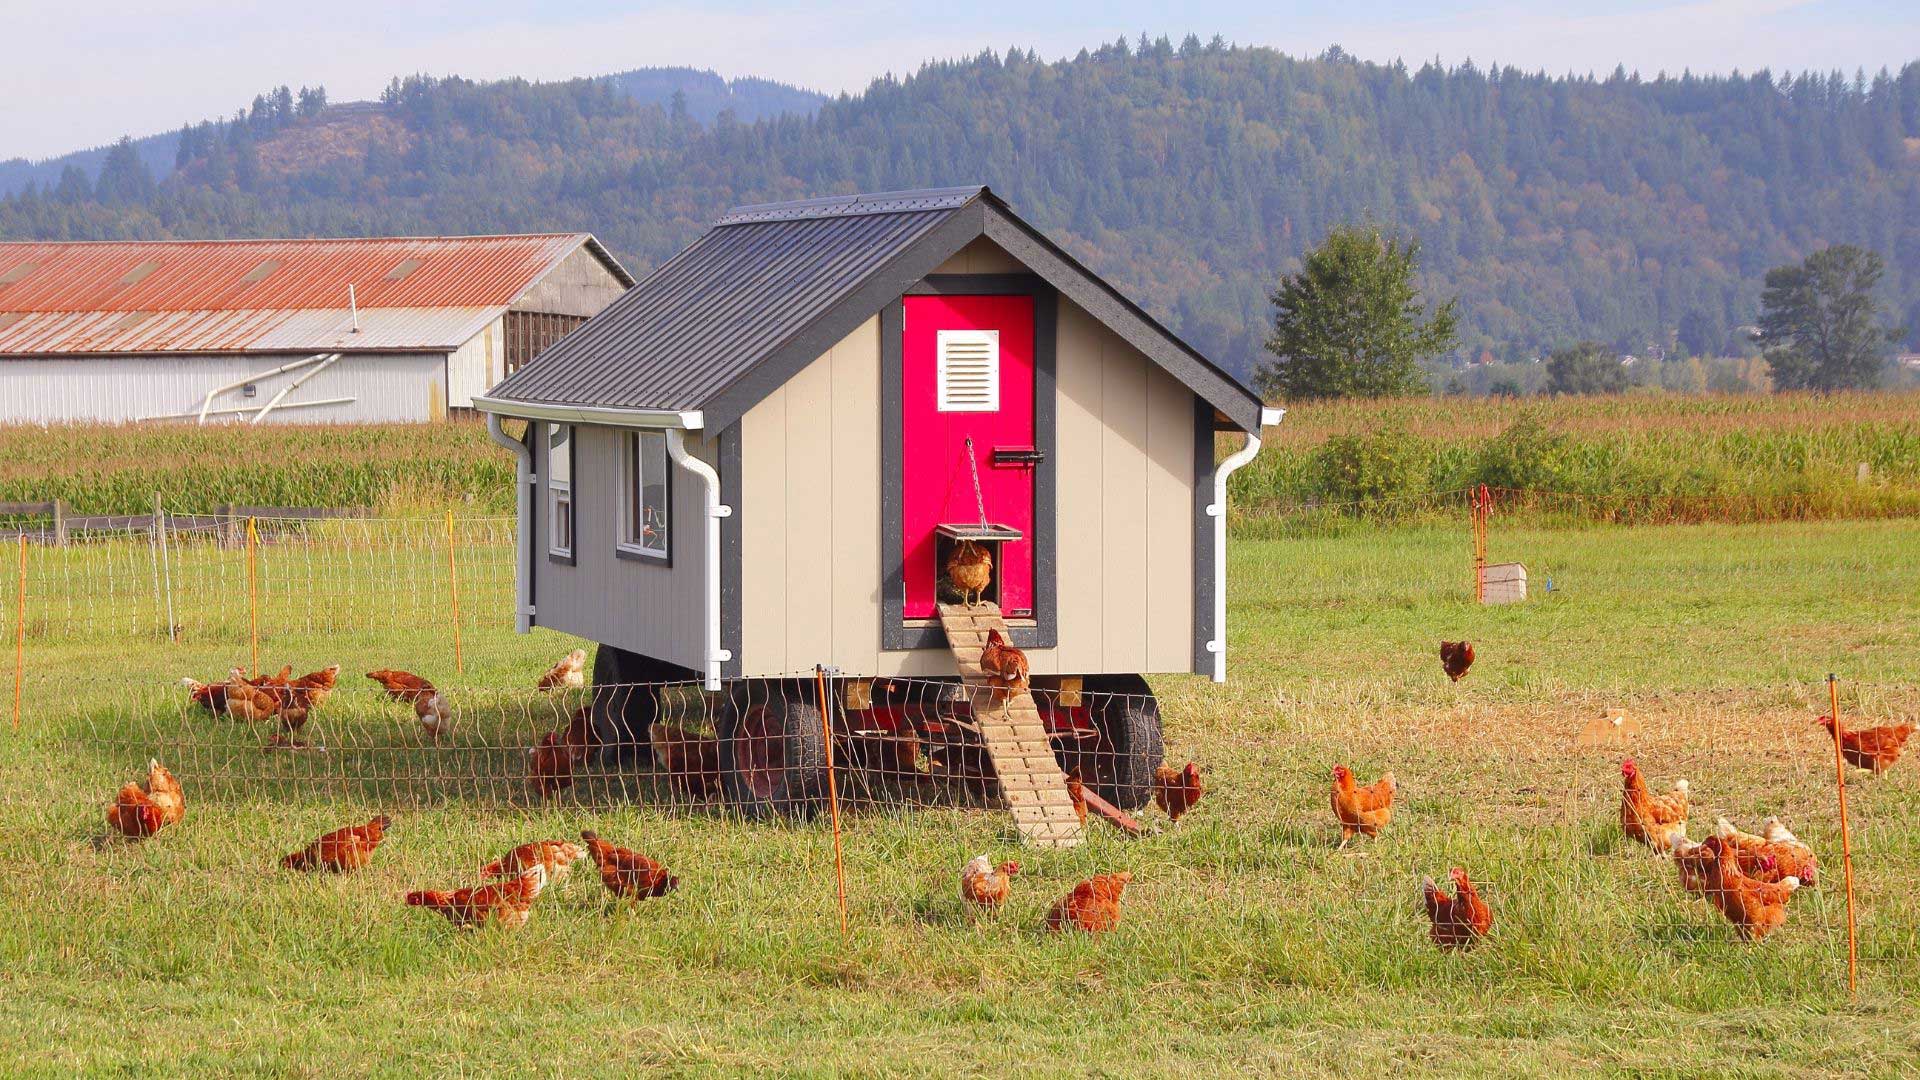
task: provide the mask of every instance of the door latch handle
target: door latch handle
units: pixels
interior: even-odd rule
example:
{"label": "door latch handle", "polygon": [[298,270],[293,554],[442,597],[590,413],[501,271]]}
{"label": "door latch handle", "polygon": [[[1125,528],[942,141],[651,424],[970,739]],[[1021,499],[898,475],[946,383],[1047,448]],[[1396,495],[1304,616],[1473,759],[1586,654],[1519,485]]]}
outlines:
{"label": "door latch handle", "polygon": [[1046,456],[1044,451],[1029,447],[996,447],[993,452],[992,464],[998,467],[1034,467],[1045,461]]}

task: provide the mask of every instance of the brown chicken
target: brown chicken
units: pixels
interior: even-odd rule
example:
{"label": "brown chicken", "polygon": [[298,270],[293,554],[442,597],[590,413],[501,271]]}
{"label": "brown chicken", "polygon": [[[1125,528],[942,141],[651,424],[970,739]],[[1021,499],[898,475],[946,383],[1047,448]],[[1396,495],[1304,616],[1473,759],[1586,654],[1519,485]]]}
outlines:
{"label": "brown chicken", "polygon": [[1489,933],[1493,920],[1491,910],[1481,897],[1464,869],[1454,866],[1449,872],[1456,893],[1449,897],[1430,876],[1423,879],[1422,892],[1426,910],[1430,920],[1430,937],[1441,949],[1470,949]]}
{"label": "brown chicken", "polygon": [[580,845],[568,841],[552,840],[541,840],[520,845],[480,868],[480,874],[484,879],[517,878],[529,868],[537,865],[545,868],[549,884],[558,885],[569,876],[573,864],[587,855]]}
{"label": "brown chicken", "polygon": [[667,773],[671,788],[687,798],[702,799],[720,793],[721,787],[720,743],[718,739],[694,734],[674,725],[657,722],[649,727],[648,736],[656,764]]}
{"label": "brown chicken", "polygon": [[1445,672],[1451,680],[1457,682],[1467,674],[1474,661],[1474,649],[1469,641],[1447,641],[1443,640],[1440,644],[1440,656]]}
{"label": "brown chicken", "polygon": [[1789,876],[1796,877],[1804,887],[1817,884],[1817,864],[1810,849],[1799,841],[1775,818],[1768,818],[1762,827],[1767,836],[1744,833],[1725,817],[1716,819],[1714,835],[1719,837],[1737,862],[1742,874],[1770,884]]}
{"label": "brown chicken", "polygon": [[1120,917],[1120,901],[1125,889],[1132,879],[1131,872],[1121,872],[1095,876],[1076,885],[1072,891],[1053,906],[1046,919],[1046,929],[1053,932],[1076,930],[1087,932],[1103,932],[1115,929]]}
{"label": "brown chicken", "polygon": [[436,686],[426,679],[404,671],[392,669],[380,669],[366,673],[367,678],[380,684],[388,695],[398,701],[416,703],[437,693]]}
{"label": "brown chicken", "polygon": [[976,909],[996,910],[1004,904],[1010,894],[1010,878],[1019,872],[1019,863],[1009,860],[996,868],[987,855],[978,855],[964,867],[960,876],[960,893],[964,902]]}
{"label": "brown chicken", "polygon": [[584,671],[587,655],[585,649],[575,649],[539,678],[535,687],[543,692],[558,689],[581,689],[585,684]]}
{"label": "brown chicken", "polygon": [[951,552],[945,564],[947,579],[953,590],[962,596],[964,604],[970,607],[981,600],[992,580],[993,558],[986,545],[963,539]]}
{"label": "brown chicken", "polygon": [[980,655],[980,666],[983,673],[992,684],[1001,700],[1025,691],[1029,688],[1029,663],[1024,652],[1007,644],[997,629],[989,628],[987,635],[987,642]]}
{"label": "brown chicken", "polygon": [[424,733],[435,742],[452,732],[452,714],[449,702],[442,693],[433,692],[416,698],[414,702],[414,711]]}
{"label": "brown chicken", "polygon": [[238,667],[231,670],[228,682],[224,684],[228,715],[249,722],[262,722],[274,718],[278,713],[284,700],[282,690],[269,678],[257,681],[249,679]]}
{"label": "brown chicken", "polygon": [[479,887],[470,887],[451,891],[435,890],[412,891],[406,894],[405,901],[409,906],[425,907],[444,915],[457,929],[471,929],[491,923],[509,929],[520,929],[528,922],[532,905],[547,885],[547,873],[544,866],[536,863],[514,878]]}
{"label": "brown chicken", "polygon": [[1333,770],[1331,804],[1342,835],[1340,846],[1344,848],[1356,833],[1373,838],[1390,822],[1397,783],[1390,771],[1374,783],[1364,787],[1358,786],[1353,773],[1345,765],[1336,765]]}
{"label": "brown chicken", "polygon": [[366,824],[337,829],[318,838],[301,850],[283,858],[280,865],[286,869],[343,873],[358,870],[368,866],[392,821],[386,814],[372,817]]}
{"label": "brown chicken", "polygon": [[[1915,730],[1915,726],[1912,722],[1864,729],[1849,729],[1842,723],[1839,738],[1842,759],[1854,767],[1871,771],[1877,775],[1883,773],[1894,764],[1902,754],[1904,746]],[[1833,716],[1820,716],[1817,721],[1832,735],[1835,727]]]}
{"label": "brown chicken", "polygon": [[1731,857],[1725,843],[1719,836],[1706,838],[1699,847],[1703,855],[1704,894],[1710,903],[1734,924],[1744,939],[1754,942],[1761,939],[1786,922],[1786,904],[1801,882],[1789,875],[1774,883],[1758,881],[1741,872],[1737,859]]}
{"label": "brown chicken", "polygon": [[529,779],[537,795],[544,799],[575,784],[573,760],[559,733],[549,732],[533,747],[527,751],[529,759]]}
{"label": "brown chicken", "polygon": [[1065,784],[1070,800],[1082,830],[1087,826],[1089,809],[1084,785],[1076,770],[1065,775]]}
{"label": "brown chicken", "polygon": [[668,873],[662,864],[642,854],[607,842],[591,831],[583,831],[581,835],[587,846],[588,853],[599,869],[603,884],[615,897],[638,900],[663,896],[677,887],[679,878]]}
{"label": "brown chicken", "polygon": [[284,693],[283,702],[279,713],[284,729],[290,737],[305,725],[312,712],[320,707],[333,692],[340,666],[336,664],[289,681],[283,688],[276,683],[273,690]]}
{"label": "brown chicken", "polygon": [[1623,833],[1663,853],[1670,852],[1678,841],[1686,838],[1689,808],[1688,783],[1685,779],[1677,780],[1671,793],[1659,796],[1651,795],[1634,759],[1628,758],[1622,763],[1623,789],[1620,815]]}
{"label": "brown chicken", "polygon": [[189,677],[181,679],[181,685],[188,689],[190,701],[200,705],[216,716],[228,715],[227,696],[228,687],[226,683],[202,683]]}
{"label": "brown chicken", "polygon": [[144,789],[139,783],[128,783],[120,790],[105,816],[109,826],[129,838],[138,839],[150,836],[167,826],[178,822],[184,818],[184,793],[179,781],[156,760],[150,760],[147,781]]}
{"label": "brown chicken", "polygon": [[1205,792],[1198,764],[1190,761],[1182,770],[1163,764],[1155,769],[1154,794],[1155,802],[1175,823],[1199,801]]}

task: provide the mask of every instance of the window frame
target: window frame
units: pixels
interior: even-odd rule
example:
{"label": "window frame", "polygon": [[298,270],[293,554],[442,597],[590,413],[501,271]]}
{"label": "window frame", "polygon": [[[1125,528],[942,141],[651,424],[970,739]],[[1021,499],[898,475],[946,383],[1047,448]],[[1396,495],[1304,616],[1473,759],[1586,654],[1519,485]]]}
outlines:
{"label": "window frame", "polygon": [[[646,562],[653,565],[671,567],[673,539],[673,463],[667,449],[667,437],[664,429],[642,429],[621,431],[620,449],[618,512],[615,519],[615,553],[617,558]],[[657,444],[661,472],[664,539],[659,549],[648,547],[629,532],[636,502],[644,504],[643,493],[645,483],[647,446]]]}
{"label": "window frame", "polygon": [[[548,423],[544,435],[547,440],[544,455],[547,523],[546,521],[547,553],[550,561],[567,565],[575,565],[578,542],[577,471],[577,449],[579,433],[576,425]],[[556,434],[565,431],[563,451],[566,465],[566,480],[557,479],[554,465]],[[567,527],[567,543],[563,546],[558,543],[556,530],[561,517],[560,507],[564,502]]]}

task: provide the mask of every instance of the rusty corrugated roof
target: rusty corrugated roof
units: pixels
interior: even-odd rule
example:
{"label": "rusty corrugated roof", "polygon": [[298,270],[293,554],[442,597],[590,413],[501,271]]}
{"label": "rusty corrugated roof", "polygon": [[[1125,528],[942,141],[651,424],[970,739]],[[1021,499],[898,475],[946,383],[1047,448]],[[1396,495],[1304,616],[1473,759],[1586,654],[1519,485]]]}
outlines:
{"label": "rusty corrugated roof", "polygon": [[[584,244],[626,285],[633,280],[588,233],[460,237],[156,242],[0,243],[0,355],[403,349],[455,348]],[[349,284],[359,308],[361,333],[350,333]]]}

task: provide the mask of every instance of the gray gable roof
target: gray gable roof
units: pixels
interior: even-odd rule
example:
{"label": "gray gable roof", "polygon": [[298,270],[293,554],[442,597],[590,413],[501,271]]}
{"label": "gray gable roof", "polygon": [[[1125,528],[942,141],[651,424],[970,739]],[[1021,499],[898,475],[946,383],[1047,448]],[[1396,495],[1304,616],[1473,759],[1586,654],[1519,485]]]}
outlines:
{"label": "gray gable roof", "polygon": [[972,186],[743,206],[726,212],[712,228],[597,315],[492,389],[480,405],[510,415],[514,404],[701,412],[709,429],[722,429],[975,238],[985,235],[1193,389],[1238,428],[1259,431],[1260,399],[1022,221],[984,186]]}

